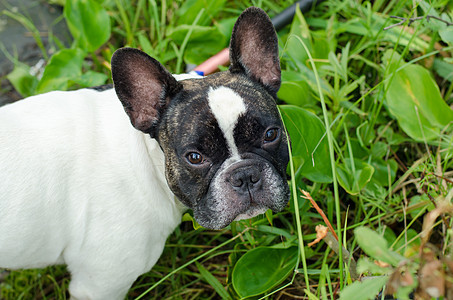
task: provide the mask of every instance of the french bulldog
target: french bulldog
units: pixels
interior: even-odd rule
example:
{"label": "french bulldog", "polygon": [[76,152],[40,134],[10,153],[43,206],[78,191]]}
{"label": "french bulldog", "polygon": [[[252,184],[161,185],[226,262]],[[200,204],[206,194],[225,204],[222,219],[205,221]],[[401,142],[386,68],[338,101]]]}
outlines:
{"label": "french bulldog", "polygon": [[151,269],[161,254],[166,240],[181,220],[182,213],[189,208],[200,225],[212,229],[221,229],[235,220],[253,217],[268,210],[281,211],[289,201],[289,190],[286,179],[286,169],[289,158],[286,133],[276,106],[276,96],[281,80],[276,33],[268,16],[259,8],[249,8],[240,15],[234,27],[230,43],[230,70],[203,77],[173,76],[157,61],[137,49],[121,48],[114,53],[111,63],[114,88],[104,90],[88,89],[66,92],[57,91],[31,97],[0,108],[0,267],[13,269],[42,267],[58,264],[66,264],[71,274],[69,289],[72,299],[123,299],[137,277]]}

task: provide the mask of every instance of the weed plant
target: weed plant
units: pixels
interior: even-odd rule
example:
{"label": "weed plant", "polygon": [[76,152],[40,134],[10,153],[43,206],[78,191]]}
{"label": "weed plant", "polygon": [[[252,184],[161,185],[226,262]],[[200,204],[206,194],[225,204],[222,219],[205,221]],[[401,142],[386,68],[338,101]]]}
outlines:
{"label": "weed plant", "polygon": [[[129,299],[261,299],[376,299],[383,299],[385,292],[406,300],[414,295],[423,299],[453,299],[452,221],[453,175],[453,84],[453,3],[447,0],[415,1],[382,0],[370,1],[346,0],[327,0],[303,15],[298,11],[291,24],[279,32],[283,84],[279,92],[279,107],[292,143],[292,158],[289,170],[292,199],[286,210],[277,214],[269,212],[252,220],[235,222],[222,231],[208,231],[193,224],[190,212],[169,239],[163,254],[155,267],[136,281],[129,294]],[[23,96],[54,90],[97,85],[110,82],[110,58],[113,51],[122,46],[138,47],[154,57],[175,73],[184,72],[187,65],[199,63],[226,47],[234,21],[243,9],[253,5],[265,9],[271,17],[290,5],[291,1],[178,0],[174,1],[136,0],[68,0],[64,5],[64,18],[74,38],[72,46],[66,49],[54,38],[51,47],[57,51],[51,56],[43,52],[48,64],[39,76],[30,75],[29,67],[15,60],[15,70],[6,77]],[[13,271],[0,282],[0,299],[66,299],[69,277],[63,267],[52,267],[44,270]],[[38,45],[45,51],[39,34],[24,16],[5,10],[3,14],[24,24],[33,34]]]}

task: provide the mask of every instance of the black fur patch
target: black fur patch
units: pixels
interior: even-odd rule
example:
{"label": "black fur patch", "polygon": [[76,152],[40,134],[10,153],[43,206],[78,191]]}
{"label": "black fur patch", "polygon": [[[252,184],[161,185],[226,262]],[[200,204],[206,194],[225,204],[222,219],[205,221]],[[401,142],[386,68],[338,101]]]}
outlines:
{"label": "black fur patch", "polygon": [[113,84],[105,84],[103,85],[92,87],[87,88],[90,89],[101,92],[104,91],[109,90],[113,88]]}

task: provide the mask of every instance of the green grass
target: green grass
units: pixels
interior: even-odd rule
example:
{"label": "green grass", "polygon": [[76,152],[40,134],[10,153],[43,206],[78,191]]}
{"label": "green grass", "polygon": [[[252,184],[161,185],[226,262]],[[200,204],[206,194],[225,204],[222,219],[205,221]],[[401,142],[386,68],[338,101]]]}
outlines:
{"label": "green grass", "polygon": [[[170,237],[161,259],[153,269],[139,278],[130,291],[129,298],[156,299],[235,299],[252,292],[252,287],[241,288],[234,284],[251,274],[235,274],[234,269],[243,267],[243,256],[265,270],[270,279],[278,271],[289,269],[286,279],[274,286],[268,283],[253,287],[262,291],[251,299],[267,298],[336,299],[371,299],[385,285],[394,288],[390,291],[403,299],[413,290],[427,297],[428,287],[446,286],[445,300],[453,293],[449,287],[453,270],[448,268],[452,252],[453,138],[453,57],[453,26],[447,26],[453,17],[451,1],[441,0],[428,2],[385,0],[372,1],[326,0],[306,14],[297,14],[292,24],[279,32],[283,84],[279,93],[280,109],[292,141],[291,179],[292,201],[285,211],[235,223],[221,231],[194,229],[191,222],[184,222]],[[74,88],[110,82],[109,60],[114,50],[125,45],[141,48],[164,64],[174,73],[184,72],[186,64],[198,64],[227,46],[232,24],[242,10],[251,5],[262,7],[272,16],[290,5],[292,1],[146,1],[106,0],[107,10],[95,6],[90,12],[109,15],[110,26],[94,36],[80,29],[75,18],[66,10],[66,21],[75,23],[74,42],[70,49],[61,49],[61,44],[52,46],[62,51],[53,55],[77,54],[71,70],[50,57],[48,74],[41,79],[27,75],[27,66],[17,63],[15,72],[7,77],[24,96],[53,88]],[[0,299],[65,299],[69,276],[62,266],[40,270],[13,271],[0,285]],[[344,248],[333,249],[323,240],[310,247],[306,245],[316,238],[315,225],[325,225],[321,216],[301,194],[300,190],[308,191],[333,226]],[[340,253],[348,250],[358,263],[357,272],[363,276],[377,276],[361,284],[350,276],[353,264]],[[412,18],[429,15],[445,20],[421,20],[384,30],[399,21],[389,16]],[[426,280],[426,268],[440,263],[432,283]],[[19,20],[33,32],[32,25],[10,11],[4,15]],[[56,69],[61,81],[54,81]],[[268,247],[283,249],[276,252]]]}

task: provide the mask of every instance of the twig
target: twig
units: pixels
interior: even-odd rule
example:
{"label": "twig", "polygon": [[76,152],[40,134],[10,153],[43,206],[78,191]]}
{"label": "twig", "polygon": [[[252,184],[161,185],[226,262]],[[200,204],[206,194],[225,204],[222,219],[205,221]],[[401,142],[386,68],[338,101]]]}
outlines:
{"label": "twig", "polygon": [[[307,245],[310,247],[317,243],[319,243],[322,239],[338,256],[340,247],[338,241],[328,229],[328,228],[322,225],[317,225],[316,228],[317,238],[312,242]],[[342,246],[341,254],[345,262],[349,262],[349,272],[353,281],[359,278],[357,271],[357,267],[356,263],[354,259],[346,248]]]}
{"label": "twig", "polygon": [[308,199],[321,216],[328,227],[321,225],[316,225],[317,238],[312,242],[307,245],[310,247],[317,243],[322,239],[337,255],[341,255],[344,262],[349,261],[349,272],[352,279],[355,280],[359,278],[357,271],[356,263],[354,259],[346,248],[342,244],[340,253],[340,245],[338,241],[338,237],[327,217],[321,209],[312,198],[309,193],[301,189],[299,189],[303,194],[302,198]]}
{"label": "twig", "polygon": [[429,212],[424,218],[423,224],[422,231],[420,234],[422,247],[419,249],[423,249],[423,247],[428,241],[431,234],[432,230],[434,227],[434,223],[438,217],[443,215],[447,213],[452,215],[453,211],[453,205],[449,202],[448,202],[444,200],[439,202],[435,209]]}
{"label": "twig", "polygon": [[308,199],[314,207],[322,217],[324,221],[333,235],[336,239],[338,242],[338,237],[330,222],[327,217],[324,213],[312,198],[310,194],[307,192],[299,188],[299,189],[303,194],[305,196],[301,196],[305,199]]}
{"label": "twig", "polygon": [[427,15],[426,17],[424,16],[421,17],[407,18],[396,16],[390,16],[390,18],[397,19],[401,20],[401,21],[395,24],[385,27],[384,30],[387,30],[397,26],[403,25],[406,22],[408,22],[408,26],[412,26],[411,25],[413,22],[425,19],[429,22],[430,19],[435,19],[444,23],[448,26],[453,26],[453,23],[445,20],[439,17],[431,15]]}

